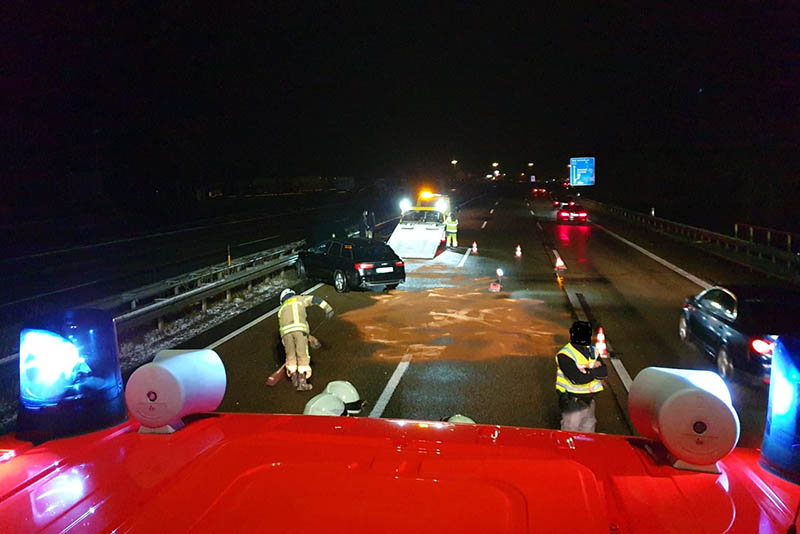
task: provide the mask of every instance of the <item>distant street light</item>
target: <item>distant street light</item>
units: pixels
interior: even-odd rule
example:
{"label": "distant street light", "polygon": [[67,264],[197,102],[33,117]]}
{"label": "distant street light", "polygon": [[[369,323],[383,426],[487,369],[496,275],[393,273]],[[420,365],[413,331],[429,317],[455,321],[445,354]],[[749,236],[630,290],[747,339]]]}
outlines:
{"label": "distant street light", "polygon": [[528,162],[528,167],[533,167],[534,165],[534,163],[532,162]]}
{"label": "distant street light", "polygon": [[457,166],[458,160],[454,159],[453,159],[450,163],[455,166],[456,164]]}
{"label": "distant street light", "polygon": [[499,162],[493,162],[492,165],[492,167],[497,168],[499,166]]}

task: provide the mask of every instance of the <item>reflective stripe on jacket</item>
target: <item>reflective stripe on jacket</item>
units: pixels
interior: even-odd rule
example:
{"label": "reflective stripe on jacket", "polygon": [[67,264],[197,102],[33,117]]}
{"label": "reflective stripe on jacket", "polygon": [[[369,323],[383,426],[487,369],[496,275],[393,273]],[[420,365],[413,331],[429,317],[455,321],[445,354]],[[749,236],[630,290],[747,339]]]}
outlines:
{"label": "reflective stripe on jacket", "polygon": [[446,232],[450,232],[453,233],[457,232],[458,224],[458,220],[449,218],[446,221]]}
{"label": "reflective stripe on jacket", "polygon": [[277,312],[280,330],[279,330],[281,337],[291,332],[299,331],[308,334],[310,330],[308,325],[306,308],[313,305],[317,305],[327,312],[332,309],[328,303],[319,297],[313,296],[295,296],[286,300],[280,307]]}
{"label": "reflective stripe on jacket", "polygon": [[602,381],[595,379],[588,383],[584,384],[575,384],[568,379],[563,373],[558,363],[558,355],[563,354],[575,361],[578,366],[588,367],[594,360],[589,359],[579,350],[570,343],[568,343],[557,353],[556,358],[557,375],[556,378],[556,389],[561,392],[568,392],[578,394],[586,394],[595,393],[603,390],[603,386]]}

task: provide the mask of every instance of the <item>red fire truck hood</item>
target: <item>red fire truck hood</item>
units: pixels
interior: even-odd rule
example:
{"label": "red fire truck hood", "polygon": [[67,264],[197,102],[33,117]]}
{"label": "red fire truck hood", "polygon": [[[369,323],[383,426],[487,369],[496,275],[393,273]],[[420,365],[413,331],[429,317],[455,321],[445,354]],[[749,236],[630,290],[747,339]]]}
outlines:
{"label": "red fire truck hood", "polygon": [[655,461],[645,450],[648,440],[598,434],[575,434],[551,430],[411,421],[283,415],[214,414],[195,418],[183,429],[171,435],[140,434],[136,423],[127,423],[101,432],[53,441],[34,447],[6,436],[0,443],[5,460],[0,465],[0,532],[231,533],[264,532],[493,532],[646,533],[786,532],[800,498],[800,488],[766,472],[758,464],[758,451],[737,450],[719,463],[721,474],[681,471]]}

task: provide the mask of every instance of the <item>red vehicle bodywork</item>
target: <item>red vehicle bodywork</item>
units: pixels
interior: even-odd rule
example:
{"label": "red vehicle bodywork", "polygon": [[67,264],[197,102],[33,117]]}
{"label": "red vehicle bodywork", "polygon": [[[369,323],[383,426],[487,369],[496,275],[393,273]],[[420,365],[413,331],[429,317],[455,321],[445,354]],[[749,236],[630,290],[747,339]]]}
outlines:
{"label": "red vehicle bodywork", "polygon": [[655,443],[641,438],[509,427],[360,418],[240,414],[211,414],[195,417],[175,434],[141,434],[133,421],[92,434],[50,441],[36,447],[6,436],[0,443],[6,453],[0,467],[0,532],[183,533],[306,532],[325,533],[396,532],[681,533],[752,533],[787,532],[800,496],[800,488],[760,468],[757,451],[738,449],[717,464],[722,474],[682,471],[655,460],[644,448]]}

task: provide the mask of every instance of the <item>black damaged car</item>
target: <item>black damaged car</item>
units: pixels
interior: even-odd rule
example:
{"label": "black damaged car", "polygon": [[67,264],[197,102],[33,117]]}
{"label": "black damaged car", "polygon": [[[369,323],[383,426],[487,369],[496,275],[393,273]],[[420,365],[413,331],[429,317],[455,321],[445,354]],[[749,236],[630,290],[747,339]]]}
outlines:
{"label": "black damaged car", "polygon": [[394,289],[405,280],[405,265],[403,260],[399,258],[389,246],[378,241],[359,238],[336,238],[325,240],[299,253],[296,268],[299,276],[314,279],[333,284],[337,292],[345,292],[351,289],[383,286],[387,289]]}

